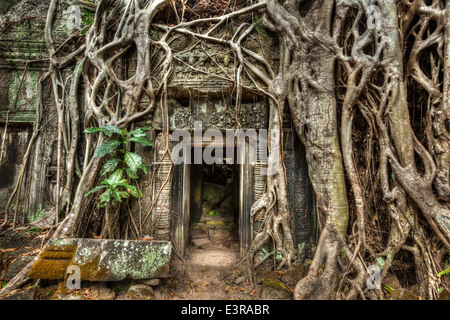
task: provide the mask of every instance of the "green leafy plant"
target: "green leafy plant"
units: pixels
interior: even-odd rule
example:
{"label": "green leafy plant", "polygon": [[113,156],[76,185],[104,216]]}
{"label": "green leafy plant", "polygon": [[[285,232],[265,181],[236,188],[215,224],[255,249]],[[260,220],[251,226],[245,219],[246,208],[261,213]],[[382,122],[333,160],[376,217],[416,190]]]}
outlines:
{"label": "green leafy plant", "polygon": [[265,32],[264,31],[265,27],[262,21],[263,20],[259,18],[258,15],[255,15],[255,18],[256,22],[254,22],[255,26],[255,31],[259,34],[264,37],[268,37],[268,34]]}
{"label": "green leafy plant", "polygon": [[101,132],[112,138],[105,142],[94,151],[94,157],[103,157],[108,156],[110,159],[105,162],[99,176],[104,176],[108,174],[108,177],[103,180],[100,185],[90,190],[85,196],[87,196],[95,192],[105,189],[98,199],[98,207],[104,207],[108,204],[115,202],[115,201],[122,202],[122,199],[132,196],[138,198],[142,197],[142,193],[138,190],[136,186],[131,185],[129,180],[138,179],[138,170],[142,170],[147,175],[147,168],[142,162],[142,158],[137,154],[133,152],[127,151],[127,145],[132,142],[140,144],[144,146],[152,146],[153,144],[145,138],[146,132],[152,129],[145,127],[136,129],[129,132],[112,125],[108,125],[100,128],[96,127],[87,128],[84,132],[90,134]]}
{"label": "green leafy plant", "polygon": [[384,289],[390,293],[394,292],[393,291],[393,289],[390,285],[386,284],[385,286],[384,284]]}
{"label": "green leafy plant", "polygon": [[130,286],[131,288],[132,283],[130,282],[129,282],[124,285],[118,288],[119,291],[124,291],[128,289]]}
{"label": "green leafy plant", "polygon": [[283,260],[281,259],[285,256],[284,255],[283,251],[279,250],[277,250],[275,255],[275,259],[279,260]]}
{"label": "green leafy plant", "polygon": [[32,222],[40,219],[46,215],[48,213],[42,209],[42,205],[40,204],[39,203],[39,208],[33,213],[34,212],[29,212],[27,216],[29,222]]}
{"label": "green leafy plant", "polygon": [[27,229],[26,232],[33,233],[38,233],[44,231],[43,229],[37,227],[34,227]]}
{"label": "green leafy plant", "polygon": [[208,215],[211,216],[220,216],[220,213],[213,210],[209,212]]}
{"label": "green leafy plant", "polygon": [[86,6],[83,6],[83,10],[84,9],[81,13],[81,25],[80,35],[85,35],[88,30],[89,30],[95,19],[95,15],[94,12],[92,12],[90,8]]}
{"label": "green leafy plant", "polygon": [[438,275],[440,277],[448,273],[450,273],[450,268],[446,269],[440,272]]}
{"label": "green leafy plant", "polygon": [[158,31],[156,27],[152,27],[149,32],[150,32],[150,35],[153,40],[157,41],[159,38]]}

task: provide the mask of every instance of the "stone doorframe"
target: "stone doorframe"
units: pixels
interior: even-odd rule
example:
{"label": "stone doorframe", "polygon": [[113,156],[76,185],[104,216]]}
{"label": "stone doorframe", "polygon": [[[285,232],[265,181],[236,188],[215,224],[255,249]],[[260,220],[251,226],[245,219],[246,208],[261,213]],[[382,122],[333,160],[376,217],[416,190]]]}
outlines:
{"label": "stone doorframe", "polygon": [[[174,251],[182,258],[186,255],[189,242],[190,222],[191,164],[182,163],[173,166],[172,175],[170,186],[170,230],[169,232]],[[240,252],[240,256],[244,257],[250,245],[252,238],[252,233],[250,221],[250,210],[255,200],[255,180],[262,180],[260,179],[255,179],[254,163],[250,163],[250,156],[251,152],[255,152],[256,145],[256,141],[250,141],[252,137],[247,137],[241,152],[234,156],[236,160],[239,155],[240,158],[238,162],[239,170],[239,216],[238,221]],[[195,144],[193,140],[190,148],[197,147],[204,147],[208,146],[225,147],[224,143],[216,145],[212,145],[207,141],[201,144]],[[158,142],[155,149],[155,161],[162,161],[158,155]],[[156,195],[158,188],[153,188],[153,199]]]}

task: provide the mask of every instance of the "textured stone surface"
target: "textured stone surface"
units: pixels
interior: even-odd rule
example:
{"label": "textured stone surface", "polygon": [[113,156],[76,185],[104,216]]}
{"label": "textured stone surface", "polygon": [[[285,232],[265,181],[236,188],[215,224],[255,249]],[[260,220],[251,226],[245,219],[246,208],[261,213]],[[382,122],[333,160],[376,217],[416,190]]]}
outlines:
{"label": "textured stone surface", "polygon": [[261,291],[260,295],[261,299],[267,299],[282,300],[291,299],[292,297],[292,292],[279,281],[277,280],[265,280],[263,284],[262,283]]}
{"label": "textured stone surface", "polygon": [[35,298],[36,292],[36,288],[37,287],[33,286],[12,294],[1,299],[0,300],[34,300]]}
{"label": "textured stone surface", "polygon": [[84,296],[75,294],[71,294],[69,295],[56,295],[53,300],[86,300],[86,298]]}
{"label": "textured stone surface", "polygon": [[90,293],[93,299],[98,300],[112,300],[115,298],[116,294],[112,289],[108,287],[106,283],[98,283],[100,284],[95,284],[90,287]]}
{"label": "textured stone surface", "polygon": [[[176,54],[176,58],[174,61],[174,75],[168,86],[168,92],[170,96],[175,96],[181,98],[189,98],[193,96],[206,97],[210,98],[215,97],[220,100],[229,95],[234,94],[235,86],[231,80],[235,78],[235,69],[234,52],[228,51],[220,50],[220,54],[213,54],[220,48],[212,42],[208,44],[207,52],[199,47],[195,47],[189,50],[182,50],[181,48],[186,49],[189,42],[186,36],[184,41],[180,36],[175,47],[183,53]],[[250,39],[246,40],[246,47],[265,58],[271,65],[276,64],[279,58],[275,39],[268,37],[262,37],[259,39]],[[243,96],[247,97],[253,94],[244,88]],[[251,80],[247,79],[242,80],[245,86],[251,85]],[[261,67],[259,71],[266,75],[266,69]],[[187,66],[187,64],[195,65],[195,69]],[[256,77],[255,81],[260,82]]]}
{"label": "textured stone surface", "polygon": [[139,285],[134,285],[129,288],[127,292],[128,297],[132,300],[155,300],[155,294],[152,288],[152,287],[142,284],[137,284]]}
{"label": "textured stone surface", "polygon": [[194,246],[200,247],[205,245],[211,242],[207,237],[202,238],[192,239],[192,242],[196,245]]}
{"label": "textured stone surface", "polygon": [[235,281],[235,284],[238,285],[244,282],[246,279],[244,276],[242,276],[238,277]]}
{"label": "textured stone surface", "polygon": [[450,300],[450,291],[446,290],[448,289],[443,289],[439,296],[438,300]]}
{"label": "textured stone surface", "polygon": [[[201,121],[203,129],[217,129],[222,130],[235,128],[237,125],[236,112],[231,105],[225,103],[221,100],[214,101],[202,100],[193,100],[189,106],[183,105],[175,99],[168,100],[169,108],[169,122],[170,130],[180,129],[193,130],[195,121]],[[242,105],[238,116],[240,125],[242,129],[259,129],[266,128],[268,124],[268,115],[267,106],[260,101],[255,103],[247,103]],[[162,118],[160,108],[156,108],[154,115],[153,122],[151,126],[159,131],[162,127]]]}
{"label": "textured stone surface", "polygon": [[414,294],[408,290],[404,288],[400,288],[393,291],[393,292],[388,295],[388,300],[418,300],[418,297]]}
{"label": "textured stone surface", "polygon": [[304,266],[303,264],[299,264],[297,265],[293,265],[290,267],[288,269],[285,273],[283,273],[280,280],[292,288],[306,275],[306,271]]}
{"label": "textured stone surface", "polygon": [[23,256],[19,257],[10,264],[2,278],[2,280],[6,280],[8,281],[10,280],[19,273],[22,269],[24,267],[30,262],[34,259],[34,256]]}
{"label": "textured stone surface", "polygon": [[291,213],[291,219],[293,230],[294,241],[296,246],[305,242],[305,256],[313,258],[313,254],[308,248],[316,242],[315,235],[316,222],[315,222],[313,189],[311,184],[309,178],[306,160],[306,153],[305,149],[292,128],[288,128],[284,133],[284,139],[285,153],[284,164],[286,169],[287,185],[287,198],[289,205],[289,209]]}
{"label": "textured stone surface", "polygon": [[[0,210],[3,210],[8,198],[12,193],[19,175],[25,151],[31,135],[33,123],[36,119],[36,109],[38,105],[38,94],[36,87],[40,77],[48,68],[48,54],[44,38],[44,28],[50,0],[2,0],[0,4],[0,27],[2,31],[0,35],[0,131],[3,132],[7,118],[9,123],[4,151],[8,156],[0,169]],[[43,211],[54,199],[54,178],[56,171],[56,152],[52,146],[57,134],[57,121],[49,121],[56,111],[52,96],[45,91],[42,104],[42,124],[48,121],[47,125],[36,141],[29,162],[25,176],[28,183],[24,183],[22,192],[23,196],[19,199],[18,209],[21,213],[26,209],[30,215]],[[59,0],[58,4],[57,17],[55,17],[52,32],[56,47],[66,40],[69,33],[66,20],[69,16],[61,14],[74,2],[71,0]],[[15,209],[13,204],[11,211]],[[25,199],[26,194],[30,195]]]}
{"label": "textured stone surface", "polygon": [[118,240],[88,239],[52,239],[30,271],[29,277],[33,279],[64,279],[69,265],[79,266],[81,274],[81,280],[100,281],[118,281],[124,279],[128,276],[134,279],[142,279],[164,277],[168,275],[171,251],[171,246],[169,242],[161,241],[140,241]]}
{"label": "textured stone surface", "polygon": [[401,285],[397,277],[394,275],[390,273],[387,273],[383,281],[383,286],[388,285],[393,289],[396,290],[401,288]]}
{"label": "textured stone surface", "polygon": [[159,286],[161,284],[161,280],[157,278],[155,279],[148,279],[140,280],[139,283],[142,284],[153,287]]}

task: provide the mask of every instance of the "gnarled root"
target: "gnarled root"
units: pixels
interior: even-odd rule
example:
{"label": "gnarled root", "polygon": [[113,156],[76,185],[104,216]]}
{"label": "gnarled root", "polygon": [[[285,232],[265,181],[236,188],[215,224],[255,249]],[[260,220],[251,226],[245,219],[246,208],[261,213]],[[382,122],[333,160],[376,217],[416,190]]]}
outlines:
{"label": "gnarled root", "polygon": [[342,237],[338,233],[331,224],[327,224],[323,230],[318,245],[317,250],[307,276],[300,280],[295,287],[294,292],[294,299],[297,300],[335,299],[335,289],[338,283],[337,273],[338,269],[338,264],[337,260],[339,256],[339,252],[343,245]]}
{"label": "gnarled root", "polygon": [[280,208],[287,209],[283,200],[285,200],[285,195],[277,195],[276,183],[274,183],[262,197],[254,203],[251,209],[251,227],[253,231],[254,220],[258,213],[263,212],[264,217],[261,225],[258,231],[254,237],[247,253],[243,260],[247,262],[248,272],[252,279],[253,270],[265,261],[265,259],[255,259],[256,254],[272,239],[275,245],[273,253],[278,264],[274,268],[279,269],[285,266],[290,266],[293,259],[295,258],[296,254],[289,224],[289,212],[286,210],[280,210]]}
{"label": "gnarled root", "polygon": [[317,250],[307,276],[300,280],[295,287],[294,292],[294,299],[299,300],[324,300],[340,298],[336,296],[336,288],[338,285],[338,280],[339,266],[346,269],[351,269],[355,276],[351,279],[347,279],[350,285],[350,289],[343,298],[348,299],[354,299],[359,293],[364,300],[362,289],[365,278],[366,278],[363,265],[359,259],[353,259],[350,265],[345,266],[341,259],[340,254],[349,258],[354,254],[347,248],[343,239],[331,223],[327,223],[321,234],[319,241]]}

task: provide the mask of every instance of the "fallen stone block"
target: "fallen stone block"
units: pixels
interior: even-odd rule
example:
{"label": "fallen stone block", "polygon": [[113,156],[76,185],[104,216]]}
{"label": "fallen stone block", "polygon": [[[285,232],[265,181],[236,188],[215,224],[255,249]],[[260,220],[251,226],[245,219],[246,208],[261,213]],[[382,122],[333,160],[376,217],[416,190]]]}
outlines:
{"label": "fallen stone block", "polygon": [[46,247],[41,253],[39,259],[32,267],[28,275],[32,279],[45,279],[62,280],[66,278],[69,266],[76,266],[80,268],[80,280],[99,281],[119,281],[129,277],[136,280],[140,279],[163,278],[168,276],[171,252],[171,242],[163,241],[106,240],[102,239],[51,239]]}

